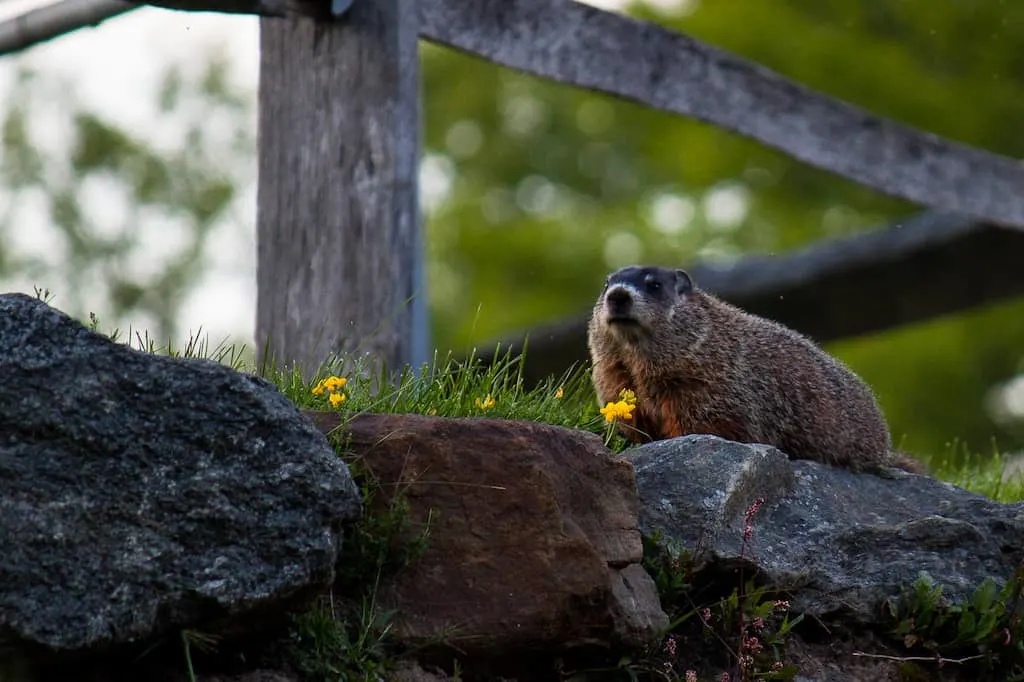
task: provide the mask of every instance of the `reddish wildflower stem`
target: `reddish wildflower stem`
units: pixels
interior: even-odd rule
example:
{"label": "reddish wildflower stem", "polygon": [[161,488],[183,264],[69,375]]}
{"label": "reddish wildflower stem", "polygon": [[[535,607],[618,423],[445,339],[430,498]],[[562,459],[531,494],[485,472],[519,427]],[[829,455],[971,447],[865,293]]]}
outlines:
{"label": "reddish wildflower stem", "polygon": [[744,523],[743,541],[741,545],[740,560],[740,584],[738,592],[737,614],[739,625],[739,647],[738,666],[741,679],[745,682],[751,679],[750,663],[752,656],[749,651],[750,647],[746,633],[746,625],[744,613],[745,592],[744,571],[744,564],[747,558],[748,544],[751,540],[753,535],[753,519],[765,501],[764,497],[758,497],[746,511]]}

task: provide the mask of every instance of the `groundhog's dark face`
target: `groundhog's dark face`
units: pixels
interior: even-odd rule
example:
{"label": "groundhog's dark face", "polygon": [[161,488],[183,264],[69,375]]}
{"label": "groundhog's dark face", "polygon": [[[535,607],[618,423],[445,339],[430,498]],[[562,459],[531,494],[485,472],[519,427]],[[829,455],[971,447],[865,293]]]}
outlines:
{"label": "groundhog's dark face", "polygon": [[676,302],[693,290],[692,280],[685,271],[658,267],[629,266],[612,273],[606,280],[605,287],[595,309],[596,321],[622,340],[636,340],[651,333],[671,317]]}

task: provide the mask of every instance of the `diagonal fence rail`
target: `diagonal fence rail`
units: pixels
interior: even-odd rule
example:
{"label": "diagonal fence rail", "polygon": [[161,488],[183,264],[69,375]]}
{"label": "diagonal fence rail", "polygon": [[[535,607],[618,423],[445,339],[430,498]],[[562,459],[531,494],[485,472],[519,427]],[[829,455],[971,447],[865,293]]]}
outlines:
{"label": "diagonal fence rail", "polygon": [[[895,224],[846,238],[824,241],[784,255],[768,257],[748,256],[728,265],[698,263],[687,267],[699,286],[748,311],[777,320],[821,342],[874,333],[906,324],[924,321],[1024,295],[1024,229],[989,224],[950,214],[924,213]],[[511,350],[516,354],[528,348],[523,365],[524,378],[533,383],[589,359],[586,342],[588,311],[581,311],[580,316],[505,337],[484,347],[477,355],[489,362]],[[595,299],[602,282],[595,281]]]}

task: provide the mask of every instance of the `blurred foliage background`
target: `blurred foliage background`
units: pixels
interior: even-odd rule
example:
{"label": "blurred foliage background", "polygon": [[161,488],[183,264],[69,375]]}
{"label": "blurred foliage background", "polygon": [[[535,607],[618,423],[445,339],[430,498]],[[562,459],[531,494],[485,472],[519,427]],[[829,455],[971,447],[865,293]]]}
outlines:
{"label": "blurred foliage background", "polygon": [[[751,253],[780,253],[826,238],[877,228],[918,210],[704,124],[672,117],[607,97],[546,83],[426,43],[422,46],[425,135],[421,182],[426,228],[433,337],[438,348],[465,351],[492,338],[589,309],[606,271],[632,261],[685,266],[697,259],[730,259]],[[173,144],[153,145],[74,104],[73,88],[25,73],[4,105],[0,192],[0,278],[70,288],[60,307],[84,317],[74,294],[87,286],[106,290],[110,322],[150,327],[158,336],[182,334],[175,321],[183,297],[203,280],[213,227],[232,218],[240,202],[253,201],[255,92],[241,90],[227,78],[222,58],[212,54],[205,72],[186,75],[172,66],[167,73],[154,126],[179,125]],[[648,1],[624,9],[741,55],[822,91],[915,126],[1013,157],[1024,156],[1024,4],[997,0],[878,0],[867,4],[838,0]],[[1024,300],[828,346],[876,388],[899,445],[916,453],[945,453],[953,445],[972,452],[1017,451],[1024,445]],[[41,209],[58,232],[60,243],[27,258],[11,245],[25,205]],[[61,110],[71,146],[49,147],[27,124],[40,100],[63,97]],[[173,257],[158,257],[146,247],[148,233],[172,229],[179,235]],[[110,213],[102,192],[119,193],[128,209]],[[242,340],[251,343],[252,330],[239,330]]]}

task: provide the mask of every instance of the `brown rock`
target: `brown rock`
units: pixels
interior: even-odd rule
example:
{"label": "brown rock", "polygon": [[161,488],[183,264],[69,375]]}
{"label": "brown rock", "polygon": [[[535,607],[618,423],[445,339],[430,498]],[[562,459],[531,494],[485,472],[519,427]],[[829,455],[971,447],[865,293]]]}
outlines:
{"label": "brown rock", "polygon": [[[395,635],[411,646],[443,641],[468,656],[503,658],[529,651],[561,654],[583,647],[643,646],[668,624],[652,581],[640,565],[642,550],[638,524],[639,504],[632,465],[612,458],[597,435],[534,423],[478,418],[460,419],[367,414],[355,416],[348,426],[349,448],[369,469],[382,487],[372,502],[371,512],[387,507],[397,490],[406,496],[416,524],[430,522],[429,546],[420,560],[384,585],[379,595],[384,609],[396,609]],[[309,414],[325,433],[339,422],[336,413]]]}

